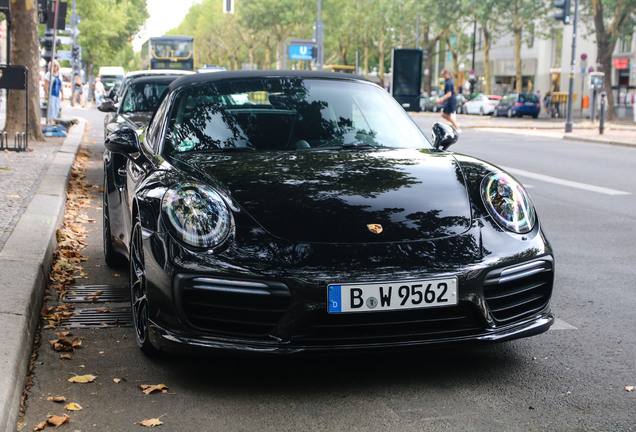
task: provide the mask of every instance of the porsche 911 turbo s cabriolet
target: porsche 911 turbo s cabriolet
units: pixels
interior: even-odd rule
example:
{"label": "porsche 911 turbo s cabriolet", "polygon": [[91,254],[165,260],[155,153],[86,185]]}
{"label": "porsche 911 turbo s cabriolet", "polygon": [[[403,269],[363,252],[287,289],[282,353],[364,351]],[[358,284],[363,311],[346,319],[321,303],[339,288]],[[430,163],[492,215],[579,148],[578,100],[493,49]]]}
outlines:
{"label": "porsche 911 turbo s cabriolet", "polygon": [[[126,127],[111,133],[106,142],[107,152],[125,155],[123,166],[109,166],[122,158],[105,160],[104,217],[106,261],[122,258],[129,262],[134,326],[138,345],[148,355],[190,347],[232,351],[281,354],[412,348],[438,344],[504,341],[546,332],[554,320],[550,307],[554,276],[554,257],[528,193],[518,181],[495,165],[447,150],[458,138],[450,125],[434,124],[431,144],[406,113],[381,87],[353,75],[302,71],[242,71],[188,76],[172,81],[147,129],[140,134]],[[120,173],[117,183],[108,178],[108,173]]]}

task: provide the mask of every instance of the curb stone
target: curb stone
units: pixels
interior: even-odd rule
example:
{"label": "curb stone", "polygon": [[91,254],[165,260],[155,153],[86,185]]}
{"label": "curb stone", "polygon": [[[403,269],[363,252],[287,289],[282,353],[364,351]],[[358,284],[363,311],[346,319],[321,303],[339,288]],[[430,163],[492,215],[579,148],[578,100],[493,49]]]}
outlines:
{"label": "curb stone", "polygon": [[62,221],[65,209],[67,187],[73,163],[81,142],[86,123],[83,119],[79,119],[79,123],[71,128],[67,137],[42,178],[30,202],[9,236],[0,253],[0,323],[2,346],[0,350],[0,431],[15,432],[18,415],[33,347],[33,342],[39,318],[39,311],[44,290],[46,286],[56,244],[56,232]]}

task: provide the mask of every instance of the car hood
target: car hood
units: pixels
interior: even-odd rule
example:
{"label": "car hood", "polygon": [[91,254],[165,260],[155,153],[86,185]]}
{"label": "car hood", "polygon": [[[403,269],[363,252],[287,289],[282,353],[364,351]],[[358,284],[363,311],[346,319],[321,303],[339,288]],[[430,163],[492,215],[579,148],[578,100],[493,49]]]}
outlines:
{"label": "car hood", "polygon": [[188,154],[187,159],[178,157],[173,161],[180,169],[188,171],[191,177],[207,177],[208,182],[229,196],[235,206],[248,214],[264,229],[273,235],[290,241],[340,243],[413,241],[460,235],[470,227],[471,209],[463,175],[457,161],[451,154],[411,149],[403,150],[363,151],[327,151],[212,153]]}

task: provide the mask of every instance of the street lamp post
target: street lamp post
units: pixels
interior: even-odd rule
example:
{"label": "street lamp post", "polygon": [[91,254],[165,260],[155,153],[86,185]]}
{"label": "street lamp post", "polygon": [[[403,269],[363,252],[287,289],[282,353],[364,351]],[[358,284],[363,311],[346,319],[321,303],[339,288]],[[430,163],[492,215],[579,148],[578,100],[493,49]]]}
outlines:
{"label": "street lamp post", "polygon": [[579,0],[575,0],[575,6],[573,28],[571,61],[569,77],[569,90],[567,108],[567,113],[565,127],[565,132],[567,133],[572,132],[573,128],[572,117],[573,100],[574,90],[574,84],[576,53],[577,26],[578,14],[578,10]]}
{"label": "street lamp post", "polygon": [[476,41],[477,23],[475,19],[474,23],[474,27],[472,43],[472,62],[469,83],[470,81],[470,94],[474,93],[476,80],[475,75],[475,59]]}
{"label": "street lamp post", "polygon": [[316,66],[318,70],[323,70],[324,58],[324,36],[323,32],[324,28],[321,16],[322,12],[322,0],[318,0],[318,7],[317,14],[316,29],[315,33],[316,37],[316,43],[318,50],[316,61]]}

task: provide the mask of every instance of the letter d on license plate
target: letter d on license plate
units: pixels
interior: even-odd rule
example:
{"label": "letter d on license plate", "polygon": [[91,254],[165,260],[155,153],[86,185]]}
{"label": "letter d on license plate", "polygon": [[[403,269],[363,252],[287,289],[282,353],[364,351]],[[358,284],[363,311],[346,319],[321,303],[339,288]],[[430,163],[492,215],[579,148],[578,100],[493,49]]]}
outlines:
{"label": "letter d on license plate", "polygon": [[328,285],[328,313],[345,313],[411,309],[450,306],[458,305],[457,288],[457,277],[450,278],[373,283]]}

